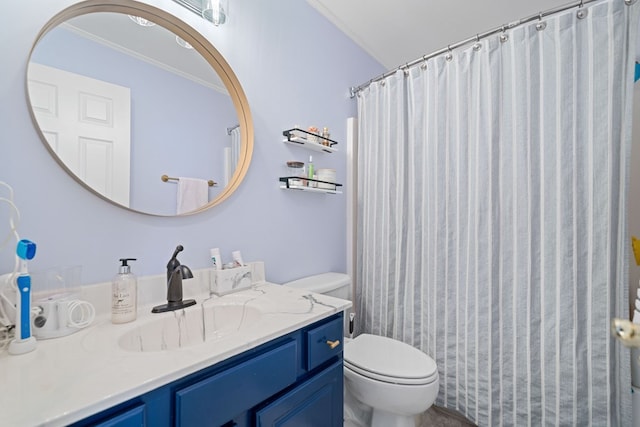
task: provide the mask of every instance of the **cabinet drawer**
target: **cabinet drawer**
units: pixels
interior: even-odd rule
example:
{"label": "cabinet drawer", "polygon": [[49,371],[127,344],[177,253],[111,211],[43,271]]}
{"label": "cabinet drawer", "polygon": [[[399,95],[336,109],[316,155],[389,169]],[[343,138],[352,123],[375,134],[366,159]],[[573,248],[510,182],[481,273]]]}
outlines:
{"label": "cabinet drawer", "polygon": [[[343,337],[344,331],[343,322],[343,318],[340,316],[324,324],[309,330],[305,333],[306,351],[306,366],[307,370],[311,370],[315,368],[331,358],[341,353],[343,349]],[[337,341],[340,343],[332,348],[332,344]]]}
{"label": "cabinet drawer", "polygon": [[98,423],[92,425],[96,427],[138,427],[145,426],[145,416],[144,405],[140,405],[138,406]]}
{"label": "cabinet drawer", "polygon": [[182,389],[176,392],[176,425],[186,427],[209,425],[221,425],[273,395],[296,381],[297,342],[292,340],[276,348],[266,352],[238,365]]}

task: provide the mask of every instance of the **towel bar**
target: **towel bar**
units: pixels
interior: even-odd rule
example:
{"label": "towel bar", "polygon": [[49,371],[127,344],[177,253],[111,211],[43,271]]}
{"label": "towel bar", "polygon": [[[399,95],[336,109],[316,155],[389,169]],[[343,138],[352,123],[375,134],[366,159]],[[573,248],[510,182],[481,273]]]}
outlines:
{"label": "towel bar", "polygon": [[[170,180],[173,180],[177,181],[180,179],[175,177],[170,177],[166,174],[161,176],[161,180],[164,182],[166,182]],[[208,180],[208,185],[211,187],[215,186],[217,184],[216,182],[212,180]]]}

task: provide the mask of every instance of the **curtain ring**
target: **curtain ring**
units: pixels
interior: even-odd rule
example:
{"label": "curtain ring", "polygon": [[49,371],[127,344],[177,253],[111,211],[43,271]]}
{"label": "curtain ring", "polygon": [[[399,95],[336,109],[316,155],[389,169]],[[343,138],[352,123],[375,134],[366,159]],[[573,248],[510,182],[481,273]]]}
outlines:
{"label": "curtain ring", "polygon": [[423,62],[420,67],[423,71],[427,69],[427,60],[426,55],[423,55]]}
{"label": "curtain ring", "polygon": [[409,76],[409,63],[406,63],[404,67],[403,66],[404,77]]}
{"label": "curtain ring", "polygon": [[509,38],[509,37],[506,33],[506,29],[504,25],[502,27],[502,33],[499,38],[500,42],[503,43],[507,42]]}
{"label": "curtain ring", "polygon": [[537,31],[541,31],[545,29],[547,25],[546,22],[542,21],[542,12],[540,12],[539,15],[539,21],[540,22],[536,23],[535,27]]}
{"label": "curtain ring", "polygon": [[624,0],[625,4],[628,6],[632,5],[637,1],[635,0]]}
{"label": "curtain ring", "polygon": [[450,62],[453,58],[453,55],[451,51],[450,45],[447,46],[448,51],[447,55],[445,57],[446,61]]}
{"label": "curtain ring", "polygon": [[584,5],[583,0],[580,0],[580,4],[578,6],[578,10],[576,14],[577,18],[579,19],[583,19],[587,17],[588,15],[588,10],[583,8]]}
{"label": "curtain ring", "polygon": [[482,46],[481,42],[480,44],[480,39],[479,34],[476,34],[476,42],[473,47],[473,50],[476,51],[480,50]]}

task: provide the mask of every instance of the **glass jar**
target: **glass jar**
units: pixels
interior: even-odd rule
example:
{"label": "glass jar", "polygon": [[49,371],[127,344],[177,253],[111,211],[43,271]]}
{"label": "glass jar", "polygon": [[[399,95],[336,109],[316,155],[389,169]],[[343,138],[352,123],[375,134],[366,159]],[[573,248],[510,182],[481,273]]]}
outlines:
{"label": "glass jar", "polygon": [[300,178],[305,178],[306,176],[304,163],[299,161],[286,161],[287,169],[287,177],[289,177],[289,186],[304,186],[304,181]]}

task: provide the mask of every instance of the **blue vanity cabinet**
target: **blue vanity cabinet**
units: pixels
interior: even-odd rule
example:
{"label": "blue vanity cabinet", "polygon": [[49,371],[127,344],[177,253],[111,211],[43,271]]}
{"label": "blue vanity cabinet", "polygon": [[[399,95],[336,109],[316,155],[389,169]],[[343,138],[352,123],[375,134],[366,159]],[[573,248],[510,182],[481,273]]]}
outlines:
{"label": "blue vanity cabinet", "polygon": [[330,317],[326,322],[319,322],[303,329],[301,336],[302,346],[301,363],[305,373],[302,377],[304,381],[299,381],[295,386],[282,393],[256,410],[255,425],[259,427],[275,426],[282,427],[312,426],[325,427],[337,427],[343,425],[343,362],[342,358],[343,344],[343,316]]}
{"label": "blue vanity cabinet", "polygon": [[256,426],[261,427],[273,426],[284,427],[312,426],[325,427],[338,427],[343,425],[343,367],[341,359],[291,390],[256,413]]}
{"label": "blue vanity cabinet", "polygon": [[322,427],[343,426],[343,361],[342,356],[343,314],[339,313],[296,331],[275,339],[258,347],[192,374],[78,422],[73,426],[128,427],[138,427],[261,426],[296,426],[301,425]]}

